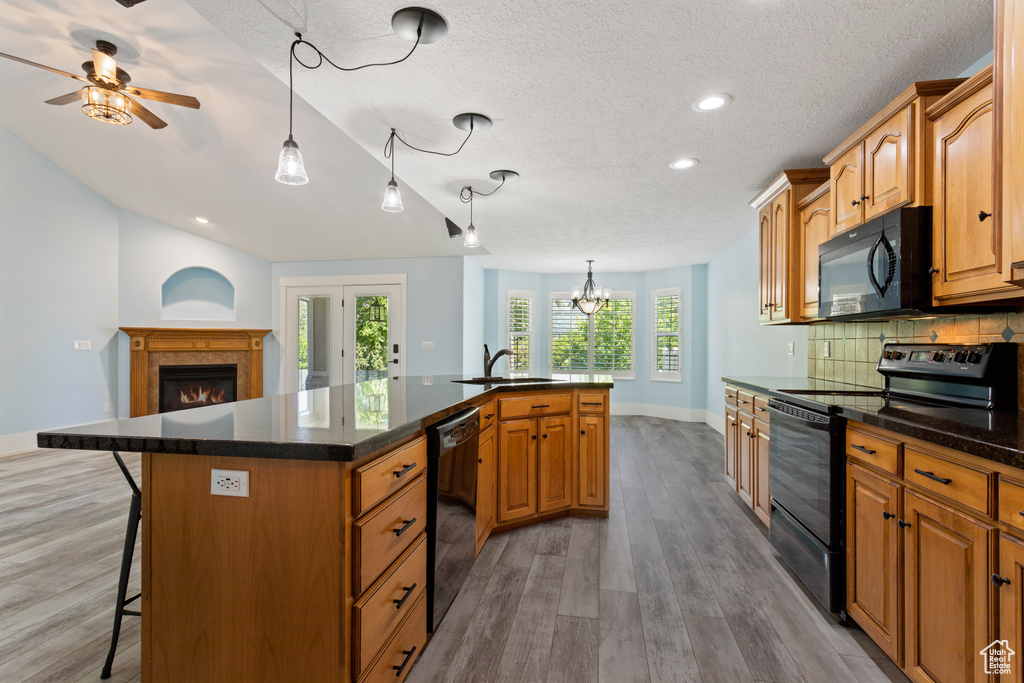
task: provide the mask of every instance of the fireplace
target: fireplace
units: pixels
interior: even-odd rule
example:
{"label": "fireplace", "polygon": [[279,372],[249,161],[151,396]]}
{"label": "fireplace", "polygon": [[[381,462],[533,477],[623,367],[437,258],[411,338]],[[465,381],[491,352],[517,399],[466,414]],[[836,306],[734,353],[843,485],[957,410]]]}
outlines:
{"label": "fireplace", "polygon": [[237,400],[237,364],[209,364],[207,365],[167,365],[159,367],[159,412],[162,413],[202,406],[233,402]]}

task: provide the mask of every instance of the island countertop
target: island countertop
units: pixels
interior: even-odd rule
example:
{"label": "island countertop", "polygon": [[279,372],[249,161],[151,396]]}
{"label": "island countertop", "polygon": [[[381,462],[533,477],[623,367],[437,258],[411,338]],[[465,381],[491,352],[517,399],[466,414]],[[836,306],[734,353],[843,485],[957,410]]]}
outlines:
{"label": "island countertop", "polygon": [[356,461],[398,442],[451,415],[501,393],[551,389],[612,388],[612,377],[598,374],[555,374],[551,378],[536,381],[482,385],[457,383],[472,377],[459,375],[414,376],[376,380],[133,418],[128,418],[41,432],[37,436],[38,447],[96,450],[333,461]]}

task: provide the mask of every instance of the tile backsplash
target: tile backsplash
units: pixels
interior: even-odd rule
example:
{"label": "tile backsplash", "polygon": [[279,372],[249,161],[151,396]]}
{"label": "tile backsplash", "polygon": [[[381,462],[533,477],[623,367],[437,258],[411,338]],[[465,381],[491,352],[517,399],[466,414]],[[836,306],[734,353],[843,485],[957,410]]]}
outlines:
{"label": "tile backsplash", "polygon": [[[808,362],[807,373],[809,377],[832,380],[881,388],[884,382],[876,367],[884,342],[969,344],[987,342],[1024,342],[1024,313],[995,313],[980,315],[954,316],[875,322],[820,323],[808,326]],[[1020,407],[1024,408],[1022,369],[1022,354],[1018,352],[1018,400]],[[830,343],[830,357],[825,357],[825,341]]]}

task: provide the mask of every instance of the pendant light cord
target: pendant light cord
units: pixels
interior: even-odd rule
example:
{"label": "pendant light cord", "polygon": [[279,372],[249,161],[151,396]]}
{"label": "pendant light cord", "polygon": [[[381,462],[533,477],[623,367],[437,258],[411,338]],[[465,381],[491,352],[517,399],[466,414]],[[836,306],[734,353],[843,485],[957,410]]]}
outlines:
{"label": "pendant light cord", "polygon": [[441,156],[449,157],[457,155],[463,148],[473,134],[475,117],[470,116],[470,124],[469,131],[466,137],[457,149],[453,152],[442,152],[416,147],[399,136],[394,127],[384,149],[384,157],[388,158],[393,155],[394,145],[394,140],[396,139],[407,147],[416,151]]}
{"label": "pendant light cord", "polygon": [[483,192],[475,190],[470,186],[464,186],[460,191],[460,200],[464,203],[471,203],[472,201],[473,195],[484,197],[489,197],[498,191],[505,183],[506,179],[504,175],[502,175],[502,179],[498,186],[489,192]]}
{"label": "pendant light cord", "polygon": [[[421,41],[424,17],[421,13],[420,21],[417,30],[417,37],[413,46],[405,56],[393,61],[367,64],[355,67],[344,67],[335,63],[313,44],[303,39],[301,33],[295,32],[296,39],[292,44],[290,50],[291,58],[305,68],[313,70],[318,68],[326,62],[338,70],[349,72],[376,66],[388,66],[398,64],[405,61],[414,53]],[[301,44],[307,45],[316,53],[318,60],[316,64],[308,64],[302,61],[296,54],[296,47]]]}

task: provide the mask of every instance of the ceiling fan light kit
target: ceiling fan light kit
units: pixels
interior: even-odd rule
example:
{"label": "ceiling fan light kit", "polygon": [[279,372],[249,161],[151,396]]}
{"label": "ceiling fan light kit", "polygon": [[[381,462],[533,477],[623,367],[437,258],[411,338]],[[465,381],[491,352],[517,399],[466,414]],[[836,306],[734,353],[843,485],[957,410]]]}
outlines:
{"label": "ceiling fan light kit", "polygon": [[86,86],[81,90],[82,108],[88,117],[108,123],[118,125],[126,125],[132,122],[131,110],[132,106],[132,100],[120,92],[105,87],[95,86]]}

